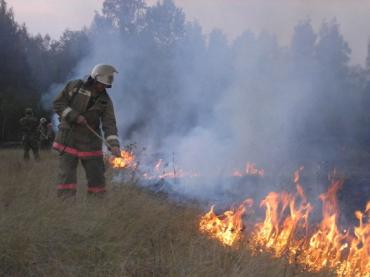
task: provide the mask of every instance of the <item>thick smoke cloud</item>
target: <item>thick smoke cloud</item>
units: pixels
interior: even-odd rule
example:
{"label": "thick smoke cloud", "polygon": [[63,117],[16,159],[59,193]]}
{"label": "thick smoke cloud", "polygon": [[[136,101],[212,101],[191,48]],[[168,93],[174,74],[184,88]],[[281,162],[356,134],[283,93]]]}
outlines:
{"label": "thick smoke cloud", "polygon": [[[76,68],[76,77],[84,76],[97,63],[111,63],[119,70],[114,86],[109,93],[113,98],[123,145],[133,143],[146,147],[147,151],[170,161],[175,157],[177,167],[185,171],[197,172],[201,177],[196,182],[177,185],[177,189],[183,190],[188,194],[211,194],[220,183],[216,179],[229,177],[236,169],[243,170],[246,162],[251,161],[265,168],[268,173],[285,172],[290,174],[301,165],[309,161],[329,163],[328,170],[336,165],[331,162],[341,158],[343,147],[350,145],[349,141],[360,141],[368,138],[369,133],[363,130],[367,99],[366,78],[367,68],[351,67],[349,63],[351,50],[341,34],[339,22],[333,20],[322,23],[319,31],[315,32],[310,21],[306,19],[291,27],[294,33],[289,47],[279,45],[277,35],[265,32],[257,33],[246,31],[233,40],[229,40],[221,31],[215,30],[206,36],[197,22],[186,22],[185,14],[169,0],[150,7],[139,1],[125,1],[127,7],[116,10],[110,4],[121,1],[111,0],[105,2],[102,14],[98,14],[90,31],[92,53]],[[320,192],[320,187],[313,194]]]}

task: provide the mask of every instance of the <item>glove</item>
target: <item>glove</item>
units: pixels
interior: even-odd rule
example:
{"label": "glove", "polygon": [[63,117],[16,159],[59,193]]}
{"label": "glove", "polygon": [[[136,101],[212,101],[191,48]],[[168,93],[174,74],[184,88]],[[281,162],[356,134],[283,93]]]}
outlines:
{"label": "glove", "polygon": [[113,155],[117,157],[121,157],[121,151],[119,147],[115,146],[116,147],[112,147],[110,150],[112,154]]}
{"label": "glove", "polygon": [[87,123],[87,121],[85,117],[81,115],[79,115],[76,120],[76,123],[80,125],[86,125]]}

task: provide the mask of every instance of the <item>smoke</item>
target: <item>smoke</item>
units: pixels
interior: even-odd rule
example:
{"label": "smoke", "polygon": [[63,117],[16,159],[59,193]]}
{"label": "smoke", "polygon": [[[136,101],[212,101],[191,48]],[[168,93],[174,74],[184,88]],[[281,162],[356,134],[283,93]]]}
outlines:
{"label": "smoke", "polygon": [[[314,32],[308,19],[297,23],[298,27],[290,26],[295,34],[289,47],[279,45],[277,36],[268,32],[255,33],[247,31],[230,41],[221,31],[215,30],[206,36],[197,22],[181,22],[181,14],[173,20],[165,20],[175,14],[169,0],[148,9],[156,9],[150,13],[152,24],[139,34],[120,31],[90,31],[92,53],[80,62],[75,71],[76,78],[86,75],[96,63],[113,64],[119,72],[109,93],[114,103],[122,145],[134,143],[146,148],[148,153],[175,163],[171,166],[186,172],[196,172],[199,178],[178,180],[172,188],[178,193],[205,198],[223,198],[225,191],[232,191],[236,185],[231,176],[236,169],[242,170],[248,160],[266,169],[266,176],[284,175],[281,181],[266,178],[264,185],[257,189],[256,184],[247,182],[245,192],[259,194],[276,188],[283,181],[291,182],[290,177],[295,169],[314,160],[314,166],[306,168],[309,174],[313,173],[323,160],[329,161],[328,171],[332,168],[331,160],[339,158],[338,146],[330,140],[338,134],[352,133],[356,128],[351,125],[360,112],[344,117],[340,109],[355,107],[361,97],[355,98],[346,94],[351,85],[346,65],[350,51],[340,33],[339,25],[336,21],[324,22],[319,33]],[[310,193],[316,196],[324,190],[322,186],[311,188]],[[307,183],[317,181],[313,176]]]}

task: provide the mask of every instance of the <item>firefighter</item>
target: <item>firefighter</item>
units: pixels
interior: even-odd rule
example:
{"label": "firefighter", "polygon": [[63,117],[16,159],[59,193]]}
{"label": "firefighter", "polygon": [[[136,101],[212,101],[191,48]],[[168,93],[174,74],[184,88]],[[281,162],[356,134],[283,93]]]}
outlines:
{"label": "firefighter", "polygon": [[49,149],[50,147],[50,140],[51,138],[49,136],[48,126],[47,119],[45,118],[41,118],[40,121],[39,126],[40,144],[40,148],[43,149]]}
{"label": "firefighter", "polygon": [[33,112],[31,108],[26,108],[25,111],[25,116],[20,119],[19,122],[22,134],[22,143],[24,152],[23,156],[24,160],[28,161],[30,158],[30,153],[29,155],[30,150],[32,150],[35,160],[39,160],[39,137],[38,122],[37,118],[33,116]]}
{"label": "firefighter", "polygon": [[84,80],[71,80],[54,100],[53,105],[54,110],[59,116],[60,124],[53,144],[53,148],[60,152],[59,169],[57,184],[57,190],[58,196],[65,197],[76,195],[76,186],[77,178],[76,174],[78,162],[81,161],[85,171],[87,179],[87,191],[89,195],[103,196],[105,191],[105,179],[104,174],[105,170],[102,151],[102,142],[90,128],[101,136],[101,129],[113,155],[120,156],[120,147],[117,133],[116,120],[112,102],[106,90],[112,86],[114,75],[117,71],[113,66],[104,64],[98,64],[92,70],[88,78]]}
{"label": "firefighter", "polygon": [[53,140],[55,139],[55,134],[53,126],[51,122],[47,124],[47,136],[49,139],[49,148],[51,148]]}

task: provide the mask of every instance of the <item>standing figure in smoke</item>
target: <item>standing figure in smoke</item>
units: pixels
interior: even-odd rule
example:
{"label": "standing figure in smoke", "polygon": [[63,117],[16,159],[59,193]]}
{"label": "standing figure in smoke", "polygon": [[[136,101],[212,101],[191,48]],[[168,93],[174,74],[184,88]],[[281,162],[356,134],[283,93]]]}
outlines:
{"label": "standing figure in smoke", "polygon": [[19,122],[22,134],[22,143],[24,151],[23,157],[27,162],[30,158],[30,153],[29,155],[30,150],[32,150],[35,160],[39,160],[39,135],[38,122],[37,118],[33,116],[33,110],[30,108],[26,108],[25,111],[25,116],[21,118]]}
{"label": "standing figure in smoke", "polygon": [[47,125],[47,136],[49,140],[49,143],[48,148],[51,148],[52,144],[52,142],[53,142],[55,138],[55,134],[53,126],[51,122],[50,121]]}
{"label": "standing figure in smoke", "polygon": [[46,118],[41,118],[40,121],[39,125],[40,143],[40,149],[49,150],[51,146],[51,142],[50,144],[52,137],[50,136],[49,129],[49,125]]}
{"label": "standing figure in smoke", "polygon": [[112,86],[114,75],[117,71],[112,65],[99,64],[94,67],[89,76],[86,80],[74,80],[70,81],[55,99],[53,103],[54,111],[59,115],[60,123],[53,146],[60,153],[57,186],[58,196],[65,197],[74,196],[76,193],[77,171],[77,166],[80,159],[85,170],[87,179],[87,191],[89,195],[103,196],[105,190],[105,179],[104,174],[105,170],[102,149],[102,140],[98,137],[98,133],[101,137],[101,129],[103,130],[105,139],[113,155],[120,156],[120,148],[113,105],[111,99],[107,93],[106,89]]}

